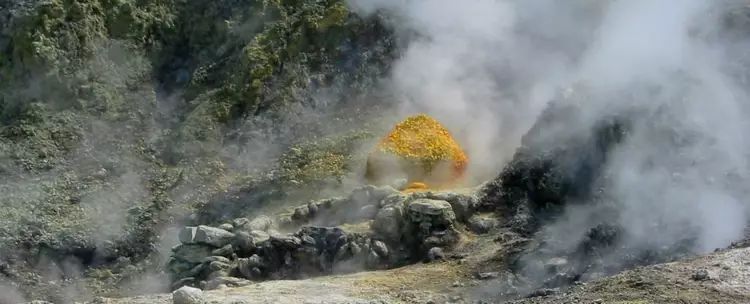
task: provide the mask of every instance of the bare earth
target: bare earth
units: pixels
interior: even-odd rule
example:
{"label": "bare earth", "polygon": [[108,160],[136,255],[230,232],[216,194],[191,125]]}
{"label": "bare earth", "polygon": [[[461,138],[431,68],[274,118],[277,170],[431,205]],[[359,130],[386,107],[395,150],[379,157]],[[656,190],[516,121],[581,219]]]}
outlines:
{"label": "bare earth", "polygon": [[[456,251],[472,254],[439,263],[417,264],[391,270],[373,271],[296,280],[267,281],[243,287],[223,289],[203,292],[209,303],[280,303],[299,304],[328,303],[502,303],[503,301],[486,295],[480,296],[479,290],[491,290],[500,284],[491,280],[477,280],[476,272],[498,271],[492,267],[499,264],[497,257],[503,248],[488,236],[468,240]],[[582,284],[543,296],[514,300],[506,303],[526,304],[539,303],[614,303],[618,304],[695,303],[750,303],[750,247],[727,250],[687,260],[638,268],[610,277]],[[98,303],[126,304],[155,303],[172,303],[171,294],[159,294],[119,299],[99,299]],[[697,274],[704,269],[709,275],[704,278]]]}

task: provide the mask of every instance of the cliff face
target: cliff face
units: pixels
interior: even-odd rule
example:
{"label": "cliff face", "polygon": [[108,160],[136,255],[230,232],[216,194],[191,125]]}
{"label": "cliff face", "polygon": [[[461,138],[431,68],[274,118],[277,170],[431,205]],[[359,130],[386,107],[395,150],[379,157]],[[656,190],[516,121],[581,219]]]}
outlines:
{"label": "cliff face", "polygon": [[129,278],[141,278],[145,268],[160,269],[159,251],[173,244],[161,238],[166,228],[186,220],[184,216],[196,210],[210,221],[232,212],[222,204],[229,197],[236,199],[233,208],[250,211],[263,201],[302,193],[313,197],[324,188],[341,187],[341,180],[350,170],[359,145],[369,137],[365,111],[353,111],[370,96],[395,55],[396,44],[382,17],[363,18],[350,13],[342,1],[82,1],[54,0],[50,1],[4,1],[0,3],[0,146],[0,217],[0,290],[15,290],[31,298],[67,301],[72,297],[106,293],[127,293]]}

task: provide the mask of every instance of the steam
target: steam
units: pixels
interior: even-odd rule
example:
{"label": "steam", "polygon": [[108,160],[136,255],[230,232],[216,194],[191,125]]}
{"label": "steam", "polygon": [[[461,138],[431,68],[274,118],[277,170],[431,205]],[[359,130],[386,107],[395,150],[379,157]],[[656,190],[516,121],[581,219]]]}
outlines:
{"label": "steam", "polygon": [[[604,203],[570,206],[554,221],[542,228],[542,237],[556,240],[547,250],[562,255],[573,250],[595,225],[616,223],[624,232],[619,245],[642,252],[677,246],[689,240],[688,252],[702,253],[726,246],[742,237],[748,220],[745,182],[748,174],[747,107],[747,92],[729,71],[740,63],[726,54],[737,54],[742,44],[729,41],[721,26],[721,17],[732,7],[729,2],[701,0],[675,1],[638,0],[634,1],[422,1],[350,0],[351,6],[363,13],[386,11],[396,16],[395,26],[411,42],[391,75],[393,90],[402,96],[402,112],[425,111],[444,121],[468,147],[476,179],[482,180],[506,163],[529,128],[551,99],[559,94],[580,108],[582,120],[566,122],[563,130],[542,130],[541,136],[554,145],[562,138],[590,129],[603,118],[618,115],[627,116],[631,126],[623,142],[610,151],[603,173]],[[543,281],[543,275],[529,267],[527,275]],[[612,255],[613,263],[625,263]],[[534,256],[521,260],[532,264]]]}
{"label": "steam", "polygon": [[[578,29],[587,27],[570,27],[568,33],[555,24],[545,24],[560,32],[552,33],[541,31],[545,28],[527,27],[538,21],[537,15],[552,16],[561,12],[562,18],[576,18],[568,7],[556,12],[552,1],[513,2],[509,1],[472,1],[461,3],[446,0],[426,1],[352,1],[350,6],[364,15],[381,9],[395,15],[395,29],[410,41],[402,57],[395,64],[390,79],[390,88],[400,100],[398,112],[399,117],[419,112],[425,112],[435,117],[449,128],[467,151],[471,161],[469,171],[474,184],[494,177],[505,162],[509,160],[519,143],[521,137],[533,123],[571,67],[580,46],[579,42],[587,33]],[[584,25],[595,17],[579,21]],[[551,39],[553,43],[541,43]]]}
{"label": "steam", "polygon": [[[613,152],[607,169],[610,179],[609,192],[621,208],[619,222],[627,231],[634,246],[641,246],[646,243],[665,246],[685,238],[685,226],[697,229],[696,241],[693,250],[703,252],[726,246],[740,238],[747,223],[747,206],[737,182],[746,179],[749,147],[743,135],[748,126],[745,119],[747,93],[737,86],[721,67],[732,63],[721,55],[725,46],[710,41],[704,37],[718,20],[705,17],[702,13],[722,8],[712,1],[691,0],[678,3],[666,1],[642,1],[612,2],[592,48],[588,51],[577,76],[598,91],[594,111],[603,114],[626,107],[644,109],[643,115],[635,116],[632,129],[622,145]],[[618,95],[628,91],[638,93],[644,84],[656,90],[624,102]],[[659,230],[653,229],[654,223],[659,223]]]}

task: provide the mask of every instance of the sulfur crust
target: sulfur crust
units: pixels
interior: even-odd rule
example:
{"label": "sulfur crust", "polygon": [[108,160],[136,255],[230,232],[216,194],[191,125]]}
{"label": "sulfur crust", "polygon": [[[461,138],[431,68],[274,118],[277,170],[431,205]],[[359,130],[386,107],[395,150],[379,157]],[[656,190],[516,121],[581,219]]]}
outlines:
{"label": "sulfur crust", "polygon": [[[395,126],[379,143],[376,148],[376,152],[394,155],[411,163],[417,164],[424,172],[429,173],[441,162],[449,161],[452,168],[451,176],[443,178],[451,181],[455,181],[461,178],[467,166],[468,158],[463,150],[454,139],[448,130],[441,125],[437,120],[425,114],[420,114],[406,118]],[[426,182],[422,180],[410,180],[410,182]]]}

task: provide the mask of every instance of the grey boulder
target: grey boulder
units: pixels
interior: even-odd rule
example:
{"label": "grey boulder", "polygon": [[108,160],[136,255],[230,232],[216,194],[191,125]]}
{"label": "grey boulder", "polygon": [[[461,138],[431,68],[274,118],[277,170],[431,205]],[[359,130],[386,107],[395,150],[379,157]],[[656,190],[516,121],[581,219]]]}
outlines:
{"label": "grey boulder", "polygon": [[202,304],[206,302],[202,291],[199,289],[187,286],[183,286],[172,293],[173,303],[176,304]]}
{"label": "grey boulder", "polygon": [[218,228],[202,225],[195,227],[186,227],[179,233],[179,240],[184,244],[203,244],[217,247],[222,247],[230,243],[234,237],[234,234],[228,231]]}

